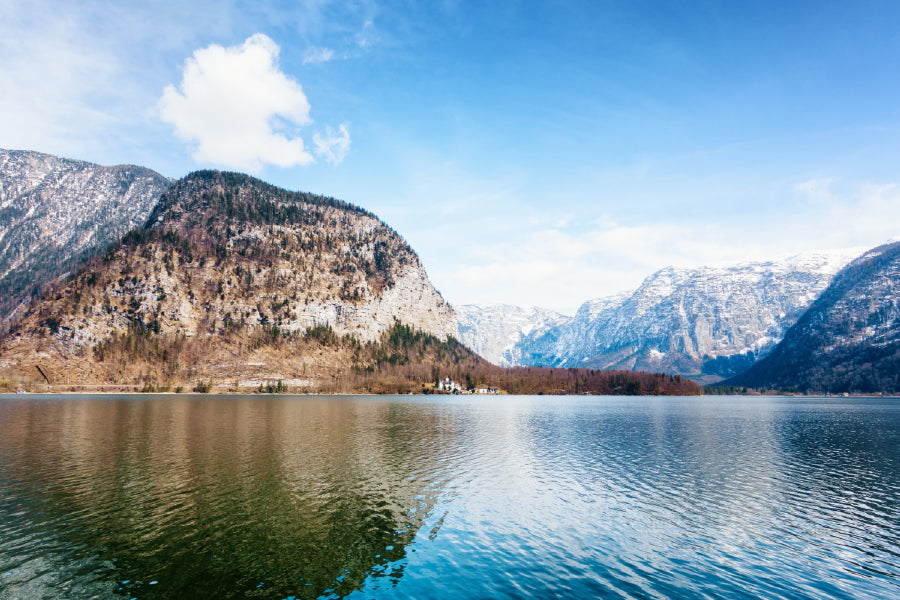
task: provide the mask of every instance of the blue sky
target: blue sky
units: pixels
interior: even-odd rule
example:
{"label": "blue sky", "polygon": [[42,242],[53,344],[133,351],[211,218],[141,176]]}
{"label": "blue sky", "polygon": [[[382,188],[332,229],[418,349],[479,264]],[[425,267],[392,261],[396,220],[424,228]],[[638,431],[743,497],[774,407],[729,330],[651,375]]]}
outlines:
{"label": "blue sky", "polygon": [[874,246],[900,235],[900,9],[896,2],[492,2],[241,2],[74,2],[0,0],[0,147],[37,150],[106,164],[139,163],[174,178],[207,166],[247,171],[280,186],[334,196],[373,210],[416,248],[437,288],[453,303],[486,302],[544,306],[570,312],[584,300],[629,289],[658,268],[764,259],[817,249]]}

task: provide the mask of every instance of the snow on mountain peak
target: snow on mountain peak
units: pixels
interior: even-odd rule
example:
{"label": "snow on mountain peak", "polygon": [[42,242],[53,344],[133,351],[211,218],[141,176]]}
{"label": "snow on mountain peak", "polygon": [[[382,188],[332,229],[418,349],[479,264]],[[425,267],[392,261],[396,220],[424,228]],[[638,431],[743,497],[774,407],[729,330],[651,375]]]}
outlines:
{"label": "snow on mountain peak", "polygon": [[[462,342],[495,363],[564,367],[619,368],[662,371],[715,379],[728,372],[730,357],[741,357],[742,363],[769,351],[829,283],[837,271],[859,254],[856,248],[794,254],[780,259],[682,269],[669,266],[648,276],[635,291],[586,301],[572,318],[541,309],[506,306],[465,305],[457,307]],[[710,361],[715,361],[716,374],[704,373]]]}

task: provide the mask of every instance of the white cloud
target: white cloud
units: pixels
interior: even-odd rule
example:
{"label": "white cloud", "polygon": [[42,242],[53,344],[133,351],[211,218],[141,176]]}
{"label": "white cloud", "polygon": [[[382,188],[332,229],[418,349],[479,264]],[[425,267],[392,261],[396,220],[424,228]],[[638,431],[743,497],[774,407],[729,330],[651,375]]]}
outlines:
{"label": "white cloud", "polygon": [[375,29],[373,21],[370,19],[365,22],[361,31],[357,35],[357,45],[360,49],[364,50],[373,45],[378,40],[378,35]]}
{"label": "white cloud", "polygon": [[[166,172],[169,135],[165,145],[159,143],[165,129],[149,109],[157,104],[160,86],[171,80],[170,65],[197,44],[191,41],[199,37],[230,35],[230,13],[212,0],[198,0],[188,3],[165,0],[149,3],[110,3],[104,0],[81,0],[72,3],[56,0],[0,1],[0,146],[35,150],[109,164],[134,161]],[[192,17],[195,13],[209,15],[200,28]],[[176,175],[182,168],[169,163],[169,172]]]}
{"label": "white cloud", "polygon": [[42,2],[26,3],[3,3],[0,21],[0,84],[0,133],[3,147],[9,147],[77,155],[84,152],[84,147],[100,134],[121,126],[124,119],[121,105],[131,99],[134,89],[122,81],[122,61],[91,34],[89,15],[75,10],[60,9],[56,10]]}
{"label": "white cloud", "polygon": [[724,237],[713,235],[699,227],[687,227],[665,223],[652,223],[638,226],[613,225],[583,230],[538,229],[525,233],[519,240],[494,243],[488,252],[468,257],[446,274],[438,273],[438,279],[449,282],[454,289],[448,290],[451,302],[505,303],[542,306],[571,314],[583,301],[636,288],[645,277],[665,266],[687,267],[718,262],[749,260],[738,249],[723,247]]}
{"label": "white cloud", "polygon": [[303,140],[290,130],[310,123],[310,105],[299,83],[281,71],[277,64],[279,46],[264,34],[255,34],[239,46],[227,48],[215,44],[195,51],[192,58],[186,59],[180,89],[167,85],[159,102],[160,115],[163,121],[173,124],[178,137],[195,145],[194,160],[257,172],[265,163],[284,167],[314,163],[312,155],[305,150]]}
{"label": "white cloud", "polygon": [[349,151],[351,143],[347,124],[344,123],[339,126],[339,130],[335,131],[330,127],[326,127],[326,131],[324,135],[316,133],[313,139],[315,146],[315,154],[326,161],[334,165],[340,164]]}
{"label": "white cloud", "polygon": [[[685,268],[781,258],[803,252],[829,250],[856,250],[873,247],[900,236],[900,184],[857,184],[842,187],[836,179],[820,179],[787,187],[810,202],[788,204],[780,215],[763,213],[738,219],[729,214],[710,215],[708,219],[659,220],[645,223],[619,223],[610,217],[573,219],[564,226],[553,226],[554,211],[549,209],[544,218],[520,219],[521,234],[515,237],[501,234],[493,222],[497,215],[471,226],[481,234],[459,240],[460,256],[453,261],[428,266],[430,275],[451,303],[500,303],[543,306],[571,314],[581,302],[635,288],[648,276],[666,266]],[[455,221],[446,225],[465,237],[465,228]]]}
{"label": "white cloud", "polygon": [[303,61],[302,59],[303,64],[312,64],[330,62],[334,56],[334,50],[327,48],[313,47],[308,49],[304,52]]}

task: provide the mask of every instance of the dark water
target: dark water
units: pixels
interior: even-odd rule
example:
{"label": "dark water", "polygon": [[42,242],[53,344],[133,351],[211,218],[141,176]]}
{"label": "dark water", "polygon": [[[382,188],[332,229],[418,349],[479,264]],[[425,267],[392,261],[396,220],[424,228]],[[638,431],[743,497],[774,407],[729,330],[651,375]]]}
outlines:
{"label": "dark water", "polygon": [[0,598],[521,598],[900,598],[900,401],[863,399],[681,398],[514,398],[64,397],[46,398],[0,397]]}

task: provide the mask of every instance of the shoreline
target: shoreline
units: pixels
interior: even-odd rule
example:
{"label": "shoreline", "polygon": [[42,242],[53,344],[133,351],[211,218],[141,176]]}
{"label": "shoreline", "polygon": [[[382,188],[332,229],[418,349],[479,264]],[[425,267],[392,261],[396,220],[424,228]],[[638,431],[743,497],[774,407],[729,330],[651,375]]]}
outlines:
{"label": "shoreline", "polygon": [[145,392],[121,389],[115,390],[106,390],[0,392],[0,399],[52,396],[123,396],[148,397],[200,397],[257,396],[262,398],[281,397],[353,396],[364,397],[402,396],[431,397],[477,397],[481,398],[496,397],[585,397],[608,398],[697,398],[712,397],[725,398],[731,397],[752,398],[817,398],[852,399],[856,398],[875,399],[900,399],[900,394],[765,394],[761,393],[749,394],[712,394],[708,395],[650,394],[640,395],[564,394],[488,394],[406,393],[344,392],[261,392],[255,390],[247,391],[215,391],[205,392],[185,391]]}

